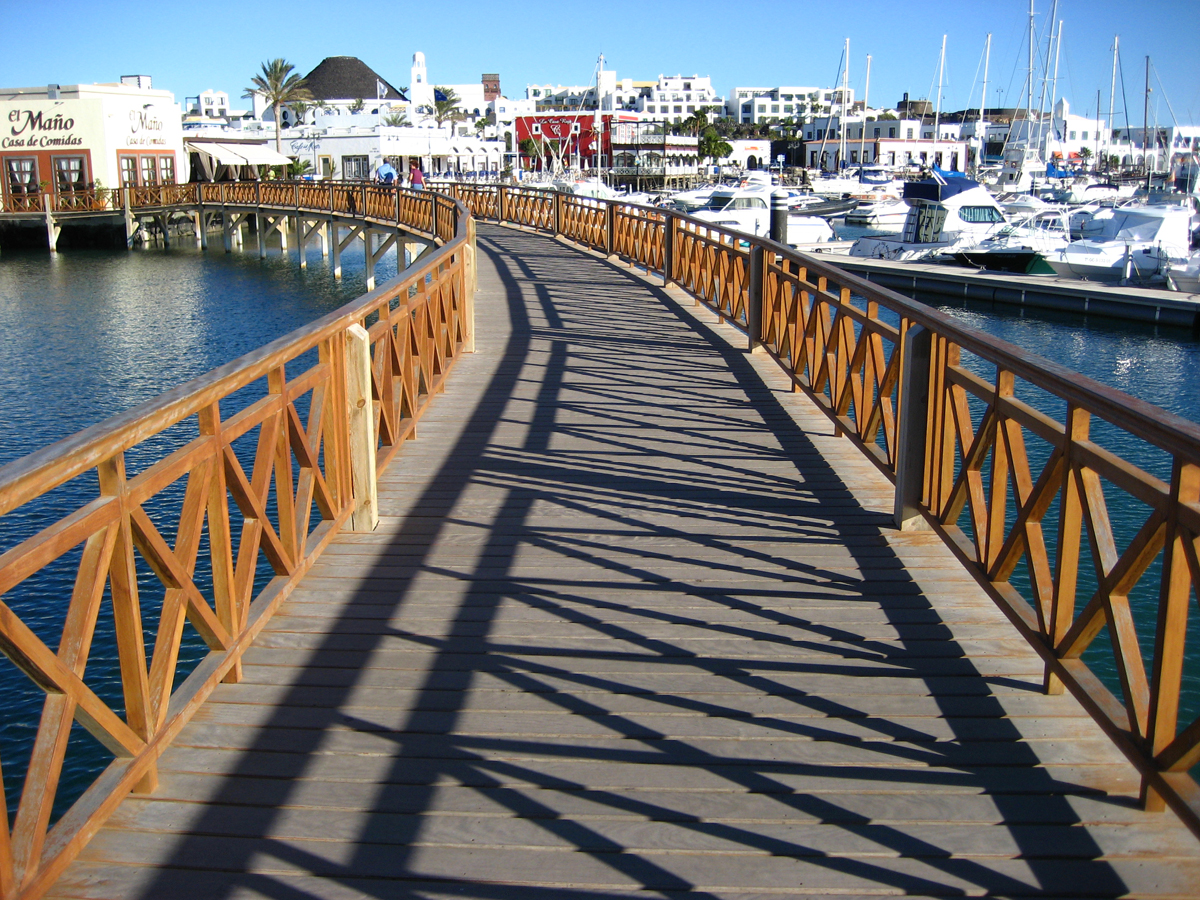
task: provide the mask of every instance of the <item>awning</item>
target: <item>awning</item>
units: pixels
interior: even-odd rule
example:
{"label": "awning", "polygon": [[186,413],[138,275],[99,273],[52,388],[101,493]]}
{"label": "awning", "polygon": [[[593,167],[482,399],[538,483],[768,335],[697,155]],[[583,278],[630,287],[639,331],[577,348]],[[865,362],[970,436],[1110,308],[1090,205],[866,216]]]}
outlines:
{"label": "awning", "polygon": [[249,164],[248,159],[232,149],[229,145],[207,142],[188,141],[186,146],[191,150],[206,154],[213,158],[218,164],[238,166]]}
{"label": "awning", "polygon": [[233,151],[242,156],[252,165],[267,165],[274,166],[287,165],[293,162],[290,158],[279,153],[265,145],[257,144],[238,144]]}

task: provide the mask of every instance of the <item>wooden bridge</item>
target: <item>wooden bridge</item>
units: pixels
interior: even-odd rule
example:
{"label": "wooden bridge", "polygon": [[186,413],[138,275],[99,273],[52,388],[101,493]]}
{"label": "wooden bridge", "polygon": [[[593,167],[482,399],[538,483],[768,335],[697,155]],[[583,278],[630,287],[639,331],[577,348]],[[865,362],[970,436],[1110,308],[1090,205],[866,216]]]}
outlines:
{"label": "wooden bridge", "polygon": [[[1200,807],[1194,779],[1200,724],[1178,720],[1200,529],[1200,429],[819,262],[670,213],[514,189],[456,189],[441,246],[397,279],[319,322],[122,416],[0,470],[0,514],[15,514],[95,469],[96,494],[0,557],[0,592],[13,592],[65,557],[77,574],[60,645],[43,644],[8,606],[0,608],[0,644],[47,696],[18,812],[0,836],[0,889],[7,898],[415,897],[850,896],[1194,897],[1200,884]],[[114,763],[56,820],[52,806],[74,720],[113,752]],[[110,617],[122,695],[105,701],[87,678],[93,634]],[[187,626],[211,648],[187,678],[175,676]],[[1146,460],[1122,460],[1108,448],[1117,429],[1146,441]],[[1145,514],[1109,523],[1118,492]],[[170,518],[154,502],[180,486]]]}

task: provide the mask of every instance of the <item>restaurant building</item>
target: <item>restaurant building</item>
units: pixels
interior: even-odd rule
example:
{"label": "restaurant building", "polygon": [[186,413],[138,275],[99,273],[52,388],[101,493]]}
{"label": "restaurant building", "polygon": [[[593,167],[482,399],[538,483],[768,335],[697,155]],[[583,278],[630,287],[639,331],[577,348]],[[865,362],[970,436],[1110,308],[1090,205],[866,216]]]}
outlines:
{"label": "restaurant building", "polygon": [[184,182],[189,181],[188,157],[184,149],[181,111],[171,92],[153,89],[147,76],[125,76],[120,83],[0,89],[0,200],[46,191],[57,193],[75,191],[98,185],[104,188]]}

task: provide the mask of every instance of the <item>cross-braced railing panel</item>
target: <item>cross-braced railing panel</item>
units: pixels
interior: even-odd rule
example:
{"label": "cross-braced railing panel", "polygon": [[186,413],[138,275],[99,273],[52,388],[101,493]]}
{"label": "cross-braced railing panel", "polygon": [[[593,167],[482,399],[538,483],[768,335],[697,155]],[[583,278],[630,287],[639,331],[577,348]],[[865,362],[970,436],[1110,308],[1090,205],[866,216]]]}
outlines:
{"label": "cross-braced railing panel", "polygon": [[[0,897],[35,897],[43,891],[128,792],[154,789],[156,759],[219,681],[239,679],[242,653],[337,531],[362,509],[351,371],[358,351],[371,375],[368,389],[376,468],[392,459],[466,345],[470,330],[468,224],[463,208],[447,200],[458,238],[401,277],[313,324],[124,414],[0,469],[0,516],[35,525],[0,553],[0,649],[44,698],[28,761],[5,759],[1,777],[22,783],[14,816],[0,827]],[[55,807],[76,723],[105,748],[113,761],[65,812]],[[61,618],[48,626],[40,611],[64,590],[70,599]],[[200,641],[207,650],[198,654],[187,649]],[[387,192],[394,217],[397,194]]]}
{"label": "cross-braced railing panel", "polygon": [[608,220],[610,205],[590,198],[559,194],[554,197],[558,205],[559,231],[577,242],[598,250],[608,250],[609,225]]}
{"label": "cross-braced railing panel", "polygon": [[667,218],[658,212],[631,205],[614,206],[613,241],[613,253],[644,267],[649,271],[662,273],[665,267],[665,231],[667,227]]}
{"label": "cross-braced railing panel", "polygon": [[698,300],[713,308],[723,320],[730,320],[743,327],[747,325],[747,305],[749,285],[749,247],[734,233],[689,220],[677,228],[675,240],[676,277],[681,286]]}

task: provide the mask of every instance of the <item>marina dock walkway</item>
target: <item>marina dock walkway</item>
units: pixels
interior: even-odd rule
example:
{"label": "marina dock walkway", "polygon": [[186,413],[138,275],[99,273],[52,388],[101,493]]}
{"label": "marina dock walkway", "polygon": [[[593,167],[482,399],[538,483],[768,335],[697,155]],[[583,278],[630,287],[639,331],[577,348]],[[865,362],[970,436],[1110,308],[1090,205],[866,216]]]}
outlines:
{"label": "marina dock walkway", "polygon": [[537,234],[481,225],[477,352],[464,358],[381,483],[381,524],[373,534],[341,534],[246,655],[243,682],[220,686],[160,761],[160,787],[150,796],[130,796],[50,891],[57,898],[555,898],[698,895],[746,900],[780,895],[1195,896],[1200,880],[1200,846],[1173,814],[1138,811],[1136,772],[1071,697],[1041,694],[1042,663],[934,535],[893,529],[891,485],[801,394],[792,393],[768,357],[744,353],[744,339],[687,298],[619,265]]}

